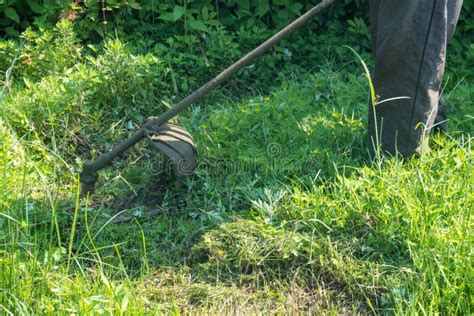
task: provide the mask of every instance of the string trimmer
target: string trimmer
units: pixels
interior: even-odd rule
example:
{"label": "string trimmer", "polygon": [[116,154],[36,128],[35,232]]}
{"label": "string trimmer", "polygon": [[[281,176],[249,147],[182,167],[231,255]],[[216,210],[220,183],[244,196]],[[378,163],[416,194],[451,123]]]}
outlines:
{"label": "string trimmer", "polygon": [[178,176],[186,176],[192,174],[196,166],[197,155],[193,141],[190,135],[181,127],[175,124],[166,123],[171,119],[188,108],[191,105],[215,88],[221,84],[261,55],[265,53],[271,48],[312,19],[336,1],[334,0],[324,0],[259,46],[191,94],[160,116],[148,119],[144,124],[142,128],[126,140],[117,145],[110,151],[101,155],[94,161],[85,161],[80,176],[83,194],[92,193],[94,189],[95,184],[98,179],[98,171],[110,164],[112,160],[137,143],[146,138],[150,140],[154,147],[170,159]]}

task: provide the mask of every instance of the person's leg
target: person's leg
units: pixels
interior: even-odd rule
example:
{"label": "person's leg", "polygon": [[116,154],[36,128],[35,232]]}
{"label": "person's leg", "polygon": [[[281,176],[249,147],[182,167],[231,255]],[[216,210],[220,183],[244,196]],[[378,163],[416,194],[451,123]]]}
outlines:
{"label": "person's leg", "polygon": [[447,132],[448,128],[446,105],[445,99],[443,95],[441,95],[439,99],[438,106],[437,114],[434,122],[434,126],[432,131],[433,133],[442,134]]}
{"label": "person's leg", "polygon": [[444,71],[447,40],[453,31],[457,21],[462,0],[420,0],[416,1],[408,0],[393,1],[387,0],[370,0],[370,13],[375,64],[375,73],[373,78],[375,89],[380,101],[401,97],[406,98],[386,102],[375,106],[376,118],[374,120],[373,109],[369,109],[369,138],[371,149],[379,143],[384,153],[393,154],[398,152],[405,156],[422,151],[426,143],[426,139],[437,115],[440,85]]}
{"label": "person's leg", "polygon": [[[445,98],[442,94],[439,99],[437,115],[435,119],[434,126],[434,133],[446,133],[448,129],[448,124],[446,104]],[[456,25],[461,11],[462,1],[455,1],[449,0],[447,5],[448,23],[448,40],[453,36]]]}

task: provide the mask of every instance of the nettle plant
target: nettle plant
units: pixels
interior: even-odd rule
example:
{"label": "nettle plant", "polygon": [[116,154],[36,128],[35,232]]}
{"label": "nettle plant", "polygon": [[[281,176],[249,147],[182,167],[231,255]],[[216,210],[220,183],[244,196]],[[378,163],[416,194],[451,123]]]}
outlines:
{"label": "nettle plant", "polygon": [[236,22],[235,20],[244,20],[245,26],[250,27],[255,25],[262,26],[273,26],[280,28],[284,26],[301,14],[304,7],[307,1],[274,0],[251,1],[245,0],[229,0],[224,2],[230,11],[231,11],[234,18],[225,20],[226,24],[230,25]]}
{"label": "nettle plant", "polygon": [[208,32],[208,26],[217,26],[221,24],[217,19],[217,11],[216,9],[210,0],[202,1],[194,1],[183,1],[185,3],[173,5],[169,3],[160,4],[159,9],[160,15],[158,19],[169,22],[179,22],[186,33],[189,31]]}
{"label": "nettle plant", "polygon": [[[200,32],[208,33],[211,28],[222,25],[232,30],[237,30],[242,27],[251,28],[256,26],[269,29],[282,28],[316,3],[312,1],[268,0],[253,1],[247,0],[226,0],[222,1],[208,0],[105,0],[101,1],[91,0],[80,1],[76,0],[0,0],[0,25],[4,28],[3,33],[10,36],[18,36],[20,32],[32,24],[39,26],[54,25],[58,19],[74,20],[80,37],[87,39],[97,37],[103,37],[109,34],[126,33],[139,30],[146,32],[158,29],[164,32],[171,30],[186,34],[190,32]],[[356,11],[365,12],[361,15],[366,16],[365,10],[366,0],[347,0],[342,3],[337,3],[331,11],[331,16],[349,18]]]}
{"label": "nettle plant", "polygon": [[[157,6],[158,12],[160,14],[159,19],[170,22],[180,22],[185,31],[191,30],[207,32],[209,26],[223,25],[232,29],[237,29],[241,26],[248,28],[256,26],[263,27],[280,28],[286,25],[302,13],[305,6],[310,4],[309,1],[269,0],[254,1],[244,0],[228,0],[224,1],[202,0],[182,0],[180,1],[169,1],[166,3],[162,3]],[[156,6],[153,1],[147,1],[153,5],[144,6],[144,8],[155,10]]]}
{"label": "nettle plant", "polygon": [[20,32],[33,24],[42,25],[48,20],[57,18],[59,12],[68,8],[72,1],[69,0],[0,0],[0,34],[3,35],[13,36],[15,37],[20,35]]}
{"label": "nettle plant", "polygon": [[34,140],[48,145],[54,143],[59,153],[66,153],[77,147],[76,140],[79,144],[92,141],[90,135],[104,130],[104,122],[114,122],[106,138],[118,137],[120,133],[127,132],[125,125],[139,124],[145,117],[163,112],[164,108],[159,102],[162,93],[168,91],[168,72],[163,62],[154,55],[137,53],[129,46],[117,39],[104,41],[103,45],[98,46],[90,45],[86,49],[79,45],[71,21],[61,21],[53,30],[38,32],[28,30],[23,33],[24,44],[20,46],[12,45],[13,41],[0,42],[0,65],[11,69],[7,91],[0,105],[9,125],[22,139]]}

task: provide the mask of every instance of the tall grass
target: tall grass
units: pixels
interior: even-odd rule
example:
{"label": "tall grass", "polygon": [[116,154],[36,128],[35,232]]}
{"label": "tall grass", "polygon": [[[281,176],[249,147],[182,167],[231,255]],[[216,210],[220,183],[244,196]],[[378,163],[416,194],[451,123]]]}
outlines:
{"label": "tall grass", "polygon": [[[465,81],[447,96],[452,110],[451,134],[431,138],[432,152],[415,159],[379,159],[375,164],[369,161],[365,137],[367,108],[366,79],[328,62],[324,68],[280,82],[271,93],[236,99],[216,95],[217,103],[196,105],[192,111],[178,120],[193,133],[202,160],[195,176],[179,188],[158,168],[162,160],[143,144],[105,171],[97,193],[89,200],[79,198],[75,156],[82,156],[91,149],[102,150],[113,140],[134,128],[119,117],[125,108],[114,109],[118,98],[131,91],[122,80],[105,82],[114,60],[120,60],[118,73],[130,75],[140,106],[151,107],[156,97],[139,84],[155,62],[158,57],[129,56],[118,42],[92,59],[106,68],[101,70],[83,60],[63,74],[52,73],[24,85],[17,82],[3,99],[0,125],[0,308],[3,314],[41,314],[72,313],[82,314],[207,313],[327,313],[472,314],[473,179],[473,153],[472,86]],[[107,97],[111,104],[101,103],[98,112],[91,113],[104,91],[84,88],[84,82],[97,80],[116,95]],[[86,126],[78,133],[69,134],[68,126]],[[128,223],[116,224],[114,219],[130,216]],[[133,75],[127,60],[142,70]],[[38,122],[37,111],[46,116],[46,122]],[[70,96],[72,107],[64,107]],[[159,215],[146,218],[149,211]]]}

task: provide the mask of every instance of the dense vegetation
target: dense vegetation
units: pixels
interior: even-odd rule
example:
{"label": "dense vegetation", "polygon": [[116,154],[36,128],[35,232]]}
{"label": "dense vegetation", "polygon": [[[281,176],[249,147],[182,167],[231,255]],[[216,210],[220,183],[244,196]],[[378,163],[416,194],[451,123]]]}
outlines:
{"label": "dense vegetation", "polygon": [[0,4],[4,39],[0,44],[1,89],[0,94],[0,310],[7,314],[81,313],[104,314],[207,312],[283,312],[302,311],[344,313],[469,314],[473,312],[473,217],[474,191],[473,146],[474,120],[472,1],[466,1],[456,38],[451,42],[448,67],[444,85],[450,113],[450,133],[431,138],[432,152],[421,157],[368,160],[366,136],[367,81],[357,58],[343,44],[354,48],[370,64],[367,1],[340,1],[329,12],[247,68],[220,89],[175,120],[192,132],[199,150],[200,163],[195,175],[180,187],[166,169],[164,159],[143,142],[102,172],[97,193],[89,199],[79,198],[78,174],[82,160],[97,156],[134,131],[146,117],[159,114],[310,6],[310,1],[218,1],[130,1],[5,1]]}

